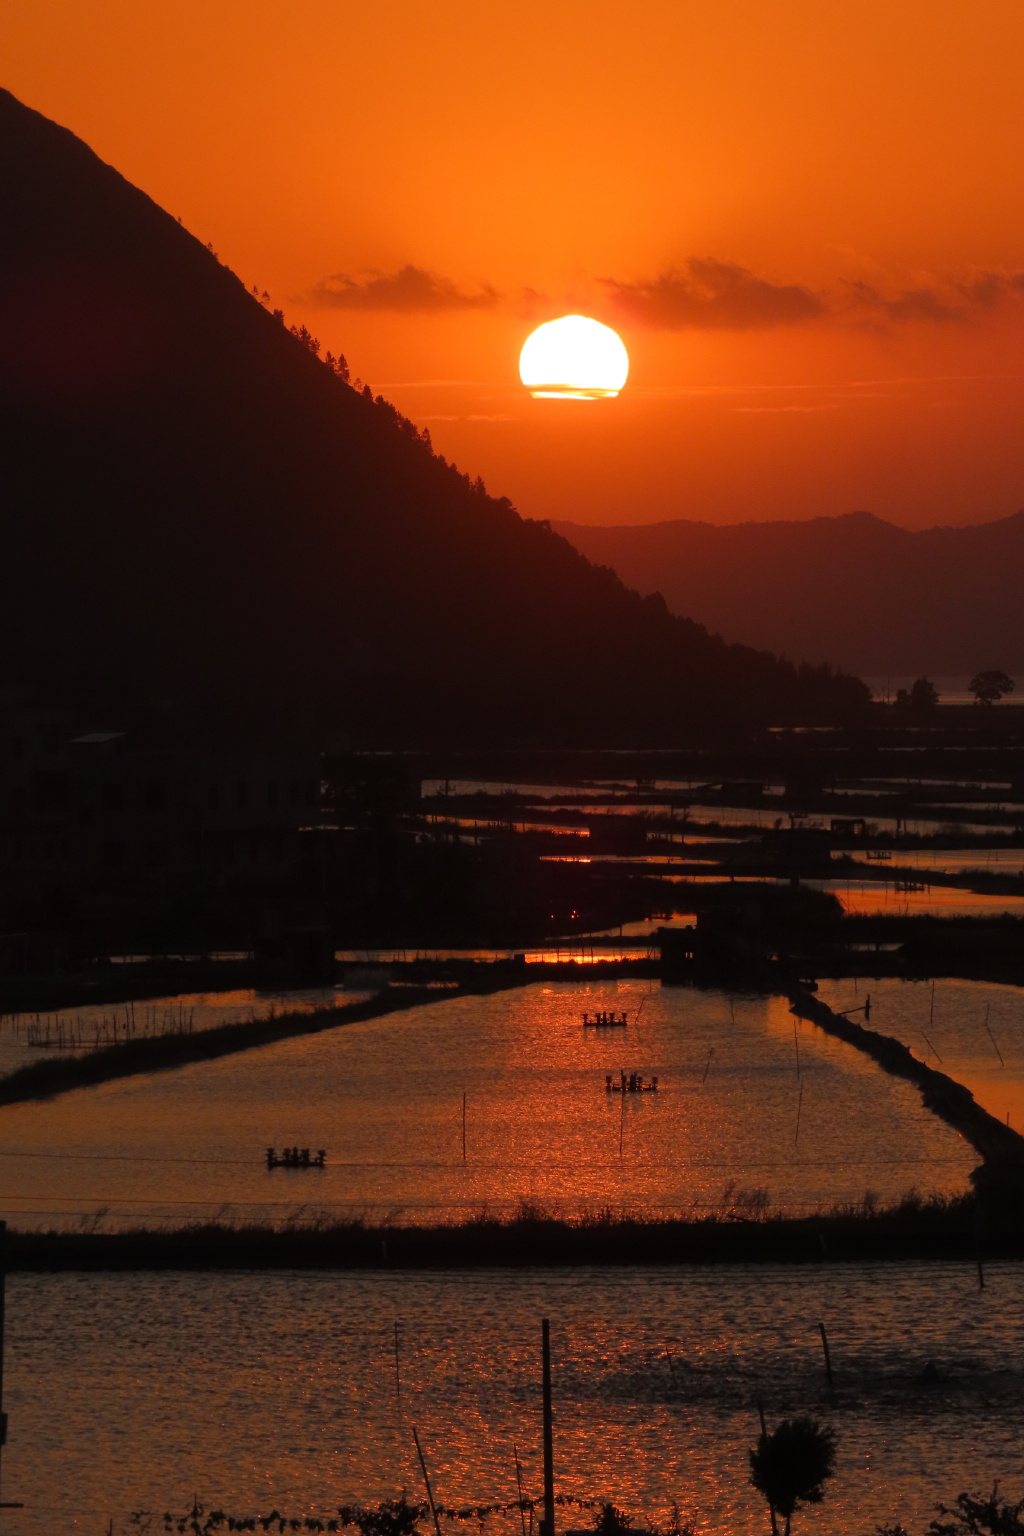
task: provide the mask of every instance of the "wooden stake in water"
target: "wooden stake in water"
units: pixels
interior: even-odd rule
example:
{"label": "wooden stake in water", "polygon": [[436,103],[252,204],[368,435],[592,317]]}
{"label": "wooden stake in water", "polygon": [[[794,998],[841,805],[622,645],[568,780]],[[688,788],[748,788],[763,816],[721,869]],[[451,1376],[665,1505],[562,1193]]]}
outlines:
{"label": "wooden stake in water", "polygon": [[[3,1396],[3,1372],[5,1329],[6,1277],[6,1245],[7,1231],[6,1220],[1,1220],[0,1225],[0,1453],[7,1442],[7,1414],[2,1410]],[[20,1509],[24,1507],[21,1503],[5,1502],[0,1503],[0,1509]]]}
{"label": "wooden stake in water", "polygon": [[542,1397],[543,1431],[544,1493],[544,1519],[542,1536],[555,1536],[553,1474],[553,1442],[549,1319],[544,1318],[542,1322]]}
{"label": "wooden stake in water", "polygon": [[798,1144],[800,1129],[802,1108],[803,1086],[802,1079],[799,1084],[796,1124],[794,1140],[794,1145]]}
{"label": "wooden stake in water", "polygon": [[990,1004],[987,1002],[984,1025],[998,1057],[1000,1061],[1001,1067],[1005,1068],[1005,1062],[995,1037],[989,1026],[989,1018]]}
{"label": "wooden stake in water", "polygon": [[796,1072],[799,1081],[801,1076],[801,1067],[799,1046],[798,1021],[794,1016],[793,1024],[796,1067]]}
{"label": "wooden stake in water", "polygon": [[517,1445],[514,1443],[513,1447],[519,1502],[519,1507],[521,1518],[522,1536],[526,1536],[525,1502],[523,1493],[522,1474],[520,1461],[518,1455]]}
{"label": "wooden stake in water", "polygon": [[[765,1416],[762,1402],[759,1400],[757,1405],[758,1409],[761,1431],[762,1441],[767,1442],[768,1438],[768,1434]],[[773,1536],[778,1536],[778,1528],[775,1509],[773,1504],[769,1501],[769,1509],[771,1525]]]}
{"label": "wooden stake in water", "polygon": [[619,1154],[620,1158],[623,1156],[624,1136],[624,1122],[626,1098],[625,1082],[623,1073],[623,1079],[620,1100]]}
{"label": "wooden stake in water", "polygon": [[463,1091],[462,1100],[462,1159],[465,1164],[467,1155],[466,1130],[467,1096]]}
{"label": "wooden stake in water", "polygon": [[929,1021],[930,1027],[934,1021],[935,990],[935,982],[933,978],[931,985],[930,1008]]}
{"label": "wooden stake in water", "polygon": [[714,1048],[710,1048],[702,1079],[702,1084],[706,1082],[711,1062],[714,1055]]}
{"label": "wooden stake in water", "polygon": [[3,1373],[5,1330],[6,1251],[6,1221],[0,1221],[0,1455],[7,1440],[7,1417],[3,1410]]}
{"label": "wooden stake in water", "polygon": [[401,1412],[401,1391],[400,1368],[399,1335],[399,1325],[396,1319],[393,1326],[396,1400],[399,1415]]}
{"label": "wooden stake in water", "polygon": [[433,1520],[436,1536],[441,1536],[439,1521],[427,1470],[416,1427],[412,1425],[412,1431],[426,1489],[427,1497]]}
{"label": "wooden stake in water", "polygon": [[826,1375],[830,1390],[834,1390],[834,1384],[831,1364],[829,1347],[826,1330],[823,1322],[819,1322],[819,1330],[823,1346]]}

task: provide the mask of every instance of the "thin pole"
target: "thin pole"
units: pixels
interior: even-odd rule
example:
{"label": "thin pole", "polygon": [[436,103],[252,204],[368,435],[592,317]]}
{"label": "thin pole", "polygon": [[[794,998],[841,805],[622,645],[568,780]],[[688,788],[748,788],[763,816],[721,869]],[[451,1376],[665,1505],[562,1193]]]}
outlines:
{"label": "thin pole", "polygon": [[935,987],[935,982],[933,978],[931,985],[930,1010],[929,1021],[930,1027],[934,1021]]}
{"label": "thin pole", "polygon": [[796,1063],[796,1072],[799,1081],[801,1074],[801,1068],[797,1020],[794,1015],[793,1024],[794,1040]]}
{"label": "thin pole", "polygon": [[989,1026],[989,1016],[990,1004],[987,1002],[984,1026],[995,1049],[1000,1062],[1001,1066],[1005,1068],[1005,1062],[995,1037]]}
{"label": "thin pole", "polygon": [[525,1502],[523,1492],[521,1465],[518,1455],[517,1446],[514,1442],[513,1447],[519,1502],[519,1507],[521,1519],[522,1536],[526,1536]]}
{"label": "thin pole", "polygon": [[467,1096],[464,1090],[462,1097],[462,1159],[465,1164],[467,1156],[466,1127],[467,1101]]}
{"label": "thin pole", "polygon": [[830,1389],[834,1390],[834,1384],[831,1364],[829,1347],[826,1330],[823,1322],[819,1322],[819,1329],[822,1341],[824,1354],[827,1381]]}
{"label": "thin pole", "polygon": [[624,1075],[623,1076],[621,1092],[619,1137],[619,1157],[622,1158],[623,1154],[624,1122],[626,1095]]}
{"label": "thin pole", "polygon": [[794,1140],[794,1145],[798,1144],[800,1130],[802,1106],[803,1088],[802,1079],[799,1084],[796,1124]]}
{"label": "thin pole", "polygon": [[710,1048],[702,1079],[702,1083],[703,1085],[706,1081],[712,1058],[714,1054],[714,1048]]}
{"label": "thin pole", "polygon": [[400,1415],[401,1412],[401,1391],[400,1368],[399,1339],[399,1325],[397,1320],[393,1324],[394,1338],[394,1351],[396,1394],[397,1407]]}
{"label": "thin pole", "polygon": [[549,1320],[545,1318],[542,1322],[542,1392],[543,1426],[544,1494],[544,1511],[543,1536],[555,1536],[553,1474],[553,1441],[551,1385],[550,1338]]}
{"label": "thin pole", "polygon": [[[768,1441],[768,1435],[764,1411],[762,1402],[758,1401],[758,1408],[761,1430],[762,1446],[766,1446]],[[774,1505],[769,1501],[769,1511],[773,1536],[778,1536],[778,1528]]]}
{"label": "thin pole", "polygon": [[7,1440],[7,1416],[3,1409],[3,1375],[5,1332],[6,1278],[6,1251],[7,1223],[3,1219],[0,1223],[0,1455]]}
{"label": "thin pole", "polygon": [[436,1536],[441,1536],[439,1521],[437,1512],[433,1497],[426,1465],[419,1439],[416,1426],[412,1425],[412,1431],[425,1485],[429,1505],[433,1519]]}

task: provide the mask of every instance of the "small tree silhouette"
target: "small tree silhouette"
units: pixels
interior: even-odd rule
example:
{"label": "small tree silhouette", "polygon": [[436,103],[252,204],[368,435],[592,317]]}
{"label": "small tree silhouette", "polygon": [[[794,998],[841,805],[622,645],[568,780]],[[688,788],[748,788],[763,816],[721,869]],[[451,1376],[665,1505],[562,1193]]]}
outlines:
{"label": "small tree silhouette", "polygon": [[600,1503],[594,1522],[594,1530],[601,1536],[626,1536],[632,1525],[632,1519],[610,1501]]}
{"label": "small tree silhouette", "polygon": [[961,1493],[951,1508],[941,1504],[937,1507],[941,1518],[931,1522],[928,1529],[932,1536],[1024,1536],[1024,1499],[1014,1503],[1001,1502],[999,1496],[999,1484],[997,1480],[990,1496],[986,1498]]}
{"label": "small tree silhouette", "polygon": [[978,704],[990,705],[1015,690],[1015,680],[1005,672],[995,669],[981,671],[972,678],[968,686]]}
{"label": "small tree silhouette", "polygon": [[800,1503],[821,1503],[823,1496],[823,1483],[833,1474],[836,1450],[834,1430],[807,1417],[782,1421],[770,1436],[763,1426],[756,1447],[749,1452],[752,1484],[765,1497],[769,1507],[773,1536],[777,1536],[776,1514],[785,1518],[785,1536],[789,1536],[792,1516]]}

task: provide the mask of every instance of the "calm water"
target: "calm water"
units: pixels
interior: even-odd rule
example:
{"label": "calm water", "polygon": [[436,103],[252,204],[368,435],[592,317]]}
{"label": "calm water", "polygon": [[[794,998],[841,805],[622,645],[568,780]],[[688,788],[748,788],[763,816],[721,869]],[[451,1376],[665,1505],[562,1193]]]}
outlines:
{"label": "calm water", "polygon": [[966,1085],[990,1113],[1024,1131],[1024,990],[1011,986],[950,979],[923,981],[846,979],[820,982],[818,995],[834,1009],[846,1009],[863,1003],[865,992],[870,992],[872,1003],[871,1027],[902,1040],[918,1057]]}
{"label": "calm water", "polygon": [[[848,913],[864,915],[920,916],[929,915],[937,917],[1014,915],[1024,915],[1024,895],[980,893],[965,888],[928,885],[920,891],[901,889],[896,882],[848,879],[825,880],[811,879],[803,883],[808,886],[833,892]],[[922,870],[921,881],[916,883],[924,883],[927,874]]]}
{"label": "calm water", "polygon": [[[287,1217],[300,1209],[417,1220],[513,1210],[526,1200],[565,1213],[611,1207],[653,1213],[698,1211],[768,1198],[774,1206],[796,1211],[861,1200],[868,1188],[887,1200],[909,1189],[960,1191],[977,1159],[962,1139],[923,1108],[916,1088],[887,1075],[862,1054],[791,1016],[785,1001],[622,981],[531,985],[482,997],[460,997],[224,1058],[0,1110],[0,1211],[16,1224],[65,1225],[98,1208],[115,1224],[216,1215]],[[328,1165],[323,1171],[266,1170],[263,1150],[270,1144],[327,1149]],[[605,1091],[605,1077],[622,1069],[660,1077],[658,1093],[622,1097]],[[627,1029],[584,1029],[581,1014],[601,1010],[629,1013]],[[462,1156],[462,1094],[466,1094],[466,1158]]]}
{"label": "calm water", "polygon": [[[821,1267],[551,1272],[15,1276],[9,1284],[7,1395],[12,1430],[4,1458],[4,1495],[27,1505],[4,1529],[29,1532],[119,1532],[132,1509],[185,1509],[194,1495],[236,1513],[332,1511],[343,1501],[421,1492],[409,1424],[417,1423],[439,1500],[453,1504],[514,1499],[513,1443],[519,1446],[528,1494],[540,1495],[539,1318],[552,1318],[557,1491],[614,1498],[637,1518],[664,1519],[673,1500],[707,1532],[768,1534],[765,1513],[747,1484],[746,1453],[757,1433],[755,1399],[762,1396],[770,1419],[806,1410],[833,1419],[839,1431],[838,1471],[824,1505],[800,1514],[797,1532],[864,1536],[882,1521],[902,1520],[919,1534],[937,1500],[1002,1479],[1006,1496],[1020,1495],[1024,1410],[1024,1267],[994,1264],[980,1294],[971,1266]],[[828,1327],[840,1400],[834,1412],[824,1402],[818,1319]],[[938,1388],[922,1387],[919,1373],[932,1358],[949,1378]],[[395,1394],[393,1325],[400,1321],[401,1408]],[[516,1536],[518,1521],[496,1520],[499,1536]]]}

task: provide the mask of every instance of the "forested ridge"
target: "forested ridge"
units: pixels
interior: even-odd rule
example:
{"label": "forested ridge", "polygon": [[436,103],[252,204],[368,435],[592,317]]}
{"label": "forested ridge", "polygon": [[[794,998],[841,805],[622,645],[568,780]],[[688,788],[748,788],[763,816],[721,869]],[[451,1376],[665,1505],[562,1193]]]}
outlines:
{"label": "forested ridge", "polygon": [[670,741],[699,728],[790,718],[835,719],[861,706],[862,686],[825,668],[798,670],[671,615],[660,597],[633,593],[608,569],[593,565],[547,525],[530,521],[432,451],[429,439],[381,397],[350,385],[343,360],[320,357],[309,333],[297,334],[178,222],[68,132],[0,92],[0,439],[5,481],[0,527],[0,684],[107,717],[157,712],[182,731],[319,738],[344,730],[369,743],[486,737],[509,740]]}

